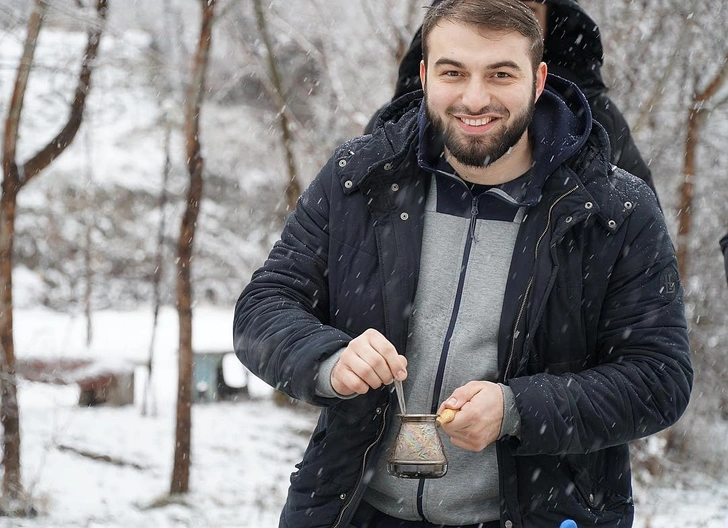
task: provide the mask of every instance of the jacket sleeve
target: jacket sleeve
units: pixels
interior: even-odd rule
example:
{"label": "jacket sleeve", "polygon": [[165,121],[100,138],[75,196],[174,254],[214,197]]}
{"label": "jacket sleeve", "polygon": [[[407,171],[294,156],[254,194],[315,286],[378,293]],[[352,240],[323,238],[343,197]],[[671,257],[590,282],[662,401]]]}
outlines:
{"label": "jacket sleeve", "polygon": [[[647,183],[657,198],[657,193],[650,168],[642,157],[632,137],[629,125],[615,103],[607,95],[602,94],[590,102],[594,117],[605,129],[609,137],[611,153],[611,162],[618,167],[636,176]],[[657,200],[659,206],[659,197]]]}
{"label": "jacket sleeve", "polygon": [[726,234],[720,241],[720,245],[722,250],[725,262],[725,270],[727,281],[728,279],[728,234]]}
{"label": "jacket sleeve", "polygon": [[296,399],[322,405],[336,401],[316,396],[315,384],[319,366],[322,361],[349,343],[350,337],[343,332],[327,325],[329,301],[327,279],[329,236],[328,226],[330,195],[333,173],[333,157],[300,198],[295,210],[288,218],[279,241],[275,244],[263,266],[255,272],[236,303],[233,330],[234,347],[237,357],[252,373],[270,385]]}
{"label": "jacket sleeve", "polygon": [[627,230],[610,275],[603,277],[608,283],[600,314],[593,365],[581,371],[557,375],[544,373],[512,379],[508,383],[513,389],[521,418],[520,445],[516,449],[516,454],[582,454],[620,444],[657,432],[675,423],[687,407],[692,387],[692,374],[686,321],[674,249],[662,216],[647,188],[641,185],[641,202],[621,228]]}

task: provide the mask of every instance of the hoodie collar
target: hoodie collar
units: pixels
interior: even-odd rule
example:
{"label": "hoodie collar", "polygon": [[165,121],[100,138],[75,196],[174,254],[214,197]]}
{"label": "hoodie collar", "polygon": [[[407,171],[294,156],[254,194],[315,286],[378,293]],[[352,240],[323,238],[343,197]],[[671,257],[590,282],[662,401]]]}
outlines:
{"label": "hoodie collar", "polygon": [[[540,201],[543,186],[547,178],[558,167],[581,149],[586,142],[592,127],[591,111],[583,93],[571,82],[549,74],[547,83],[559,92],[559,96],[547,86],[536,104],[533,120],[528,130],[533,150],[533,164],[531,169],[526,175],[504,183],[487,191],[514,205],[525,206],[533,206]],[[418,163],[421,168],[433,173],[457,177],[454,170],[443,158],[444,146],[441,135],[436,133],[426,116],[424,98],[420,104],[418,119],[419,141]]]}

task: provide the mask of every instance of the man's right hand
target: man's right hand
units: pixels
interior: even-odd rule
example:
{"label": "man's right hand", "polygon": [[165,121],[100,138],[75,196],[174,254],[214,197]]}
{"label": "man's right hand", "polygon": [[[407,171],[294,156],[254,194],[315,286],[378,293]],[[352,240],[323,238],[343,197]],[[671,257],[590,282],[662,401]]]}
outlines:
{"label": "man's right hand", "polygon": [[349,396],[355,393],[364,394],[371,388],[376,389],[384,385],[391,384],[395,378],[402,381],[407,377],[407,361],[405,357],[399,354],[392,343],[388,341],[384,335],[373,329],[368,329],[350,342],[339,358],[331,373],[331,380],[332,388],[342,396]]}

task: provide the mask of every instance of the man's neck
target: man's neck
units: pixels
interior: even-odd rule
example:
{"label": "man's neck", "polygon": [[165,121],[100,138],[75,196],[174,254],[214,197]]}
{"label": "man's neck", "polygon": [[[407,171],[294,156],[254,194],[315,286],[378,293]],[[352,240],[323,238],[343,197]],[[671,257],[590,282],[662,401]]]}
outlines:
{"label": "man's neck", "polygon": [[532,151],[528,134],[526,132],[521,139],[504,155],[493,163],[485,167],[475,167],[462,164],[446,150],[445,155],[448,162],[457,172],[460,177],[469,182],[482,185],[498,185],[515,179],[526,173],[532,167]]}

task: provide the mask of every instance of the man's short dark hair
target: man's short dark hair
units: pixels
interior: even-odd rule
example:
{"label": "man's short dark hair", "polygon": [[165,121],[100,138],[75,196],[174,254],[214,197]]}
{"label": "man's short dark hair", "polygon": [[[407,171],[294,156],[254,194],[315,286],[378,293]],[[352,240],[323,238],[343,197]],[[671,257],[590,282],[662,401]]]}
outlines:
{"label": "man's short dark hair", "polygon": [[519,0],[445,0],[428,8],[422,27],[422,55],[426,65],[428,58],[428,38],[430,33],[440,21],[445,20],[470,26],[476,29],[494,32],[517,32],[528,39],[531,43],[531,58],[534,72],[542,60],[544,47],[541,30],[538,21],[532,11]]}

